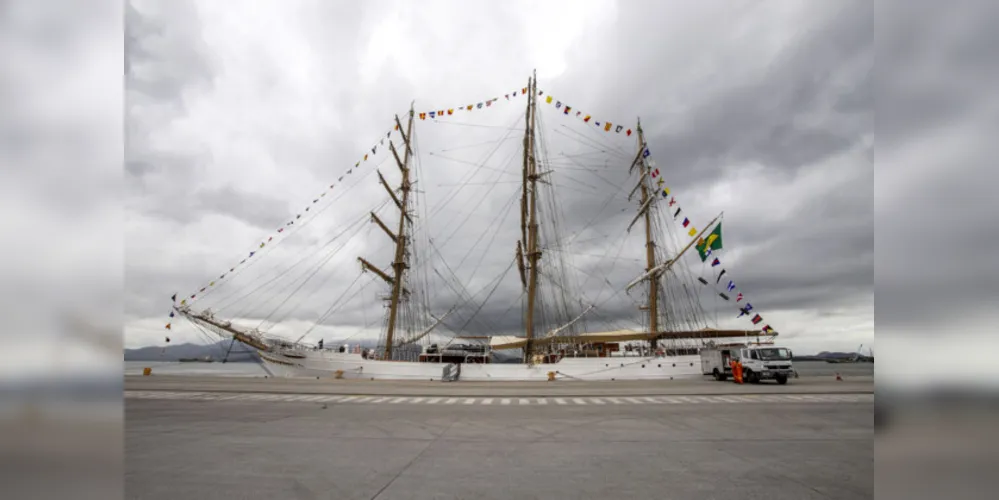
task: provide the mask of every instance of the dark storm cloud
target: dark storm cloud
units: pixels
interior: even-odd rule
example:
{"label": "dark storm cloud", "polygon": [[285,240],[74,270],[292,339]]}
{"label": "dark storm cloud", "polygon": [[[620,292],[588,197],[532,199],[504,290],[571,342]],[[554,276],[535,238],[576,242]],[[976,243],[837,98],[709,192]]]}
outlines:
{"label": "dark storm cloud", "polygon": [[[843,7],[816,22],[817,29],[803,31],[756,76],[727,83],[719,73],[720,89],[699,96],[679,113],[652,104],[643,115],[649,144],[674,189],[689,190],[700,184],[712,184],[735,165],[757,164],[792,178],[813,165],[858,148],[871,152],[862,142],[873,133],[872,71],[873,61],[873,16],[869,9],[858,3],[851,8]],[[791,193],[795,198],[805,197],[801,207],[786,219],[765,221],[729,213],[729,247],[747,249],[741,260],[753,263],[733,270],[740,283],[761,303],[774,310],[794,309],[821,310],[870,291],[873,285],[873,224],[872,211],[873,167],[867,155],[852,180],[829,193]],[[627,63],[643,66],[658,59],[649,55],[640,62],[629,59],[621,61],[603,60],[588,61],[588,65],[625,72]],[[623,45],[657,46],[647,41],[650,31],[639,28],[615,33],[624,38]],[[616,88],[608,89],[603,97],[612,99],[611,94],[631,96],[644,93],[630,90],[643,83],[615,80]]]}
{"label": "dark storm cloud", "polygon": [[994,259],[985,257],[983,249],[995,247],[999,233],[993,220],[996,209],[994,162],[999,151],[994,139],[996,133],[994,80],[999,73],[999,63],[994,56],[999,40],[993,27],[999,8],[992,2],[963,2],[960,6],[918,1],[901,8],[880,8],[879,45],[882,54],[877,81],[879,146],[876,215],[879,230],[876,291],[878,299],[877,322],[884,327],[914,333],[957,335],[965,333],[951,325],[994,310],[994,284],[999,271]]}
{"label": "dark storm cloud", "polygon": [[692,106],[680,119],[674,132],[652,132],[650,139],[667,154],[671,165],[675,165],[681,184],[693,179],[709,180],[718,175],[729,165],[751,162],[791,172],[849,149],[873,130],[871,75],[873,63],[873,22],[871,11],[856,3],[852,8],[843,8],[816,31],[802,33],[755,79],[736,82],[702,104]]}
{"label": "dark storm cloud", "polygon": [[[665,93],[687,77],[682,69],[663,67],[663,61],[674,61],[677,48],[664,43],[656,26],[670,18],[668,4],[651,4],[639,9],[621,9],[619,22],[609,35],[616,40],[612,48],[577,52],[578,63],[568,77],[578,81],[573,87],[590,86],[591,102],[609,102],[613,108],[641,109],[648,141],[662,156],[661,165],[668,163],[673,184],[711,182],[733,166],[753,161],[788,173],[851,148],[863,135],[873,132],[872,88],[873,50],[873,11],[864,2],[846,2],[830,7],[815,5],[806,23],[784,28],[791,33],[788,42],[772,58],[762,59],[737,80],[729,79],[711,49],[733,50],[742,63],[760,55],[751,45],[734,48],[722,44],[743,21],[737,18],[714,24],[697,25],[705,45],[692,47],[684,62],[694,69],[703,64],[718,64],[716,73],[704,75],[704,89],[679,88],[685,93],[681,98]],[[744,10],[747,17],[763,7],[758,4]],[[639,48],[620,53],[620,47]]]}
{"label": "dark storm cloud", "polygon": [[[550,78],[542,74],[541,87],[591,107],[594,115],[626,118],[640,114],[656,159],[691,212],[704,205],[712,187],[732,187],[747,165],[760,168],[760,175],[743,187],[795,209],[766,215],[740,194],[738,207],[726,208],[726,246],[739,251],[737,267],[729,271],[761,304],[775,311],[810,312],[860,301],[860,316],[873,282],[872,169],[871,165],[873,29],[869,7],[859,3],[809,7],[800,12],[801,28],[783,27],[779,51],[754,50],[753,44],[766,45],[769,12],[751,3],[737,9],[746,19],[709,8],[681,16],[668,4],[622,5],[566,50],[567,72]],[[204,216],[223,214],[252,226],[271,227],[313,189],[301,187],[329,181],[384,132],[413,97],[420,103],[477,100],[500,85],[526,85],[527,55],[546,50],[525,41],[538,33],[513,9],[483,18],[432,5],[429,14],[398,5],[325,4],[320,10],[276,22],[267,40],[286,56],[279,64],[264,57],[251,70],[225,59],[206,39],[218,40],[220,29],[201,12],[180,5],[163,12],[131,7],[127,64],[130,97],[128,162],[130,207],[153,222],[188,228]],[[637,206],[625,199],[635,181],[626,174],[635,146],[615,142],[617,165],[582,165],[561,155],[571,141],[549,130],[560,128],[546,108],[549,152],[563,215],[563,240],[571,240],[568,269],[587,300],[601,303],[585,320],[610,329],[640,322],[640,295],[613,294],[642,272],[644,264],[631,257],[612,260]],[[502,184],[497,187],[471,186],[426,221],[454,267],[472,250],[457,273],[467,287],[476,298],[445,323],[461,328],[511,260],[519,233],[518,209],[496,220],[517,186]],[[199,138],[198,129],[208,123],[223,131],[243,127],[209,105],[227,98],[216,90],[228,73],[243,70],[257,102],[245,117],[272,117],[281,125],[246,127],[265,157],[234,168],[219,157],[226,138]],[[520,284],[514,267],[467,329],[469,333],[518,331],[521,319]],[[127,280],[129,291],[144,296],[202,281],[217,260],[199,249],[212,263],[172,263],[144,269]],[[428,154],[452,146],[417,133],[428,200],[451,195],[441,184],[458,184],[469,167]],[[313,322],[332,299],[318,284],[339,290],[357,275],[353,255],[322,270],[305,290],[317,289],[317,299],[295,309],[287,318]],[[363,325],[381,313],[374,285],[334,317],[336,327]],[[354,182],[347,205],[386,197],[372,176]],[[367,247],[353,251],[388,269],[391,257],[376,227]],[[438,15],[456,15],[439,26],[379,23],[406,15]],[[157,302],[135,299],[126,308],[136,318],[159,315]],[[453,290],[434,291],[430,309],[439,314],[458,300]],[[750,41],[687,46],[701,30],[707,42],[739,31]],[[708,85],[686,76],[700,72],[702,60],[714,71]],[[497,156],[490,167],[519,172],[516,154],[506,163]],[[264,191],[278,168],[286,191]],[[399,180],[391,159],[380,167],[392,184]],[[296,44],[281,30],[290,27],[311,45]],[[213,238],[191,233],[178,248]],[[740,70],[726,74],[726,56],[740,60]],[[501,48],[493,43],[498,32],[515,33]],[[228,35],[237,43],[259,43],[244,33]],[[399,50],[420,54],[412,63],[392,54]],[[216,251],[233,253],[227,241]],[[214,39],[199,32],[215,29]],[[826,179],[838,187],[823,190]],[[193,123],[177,124],[191,114]],[[486,216],[466,217],[469,210]]]}
{"label": "dark storm cloud", "polygon": [[999,46],[999,34],[992,27],[999,12],[999,6],[991,2],[969,1],[958,3],[966,8],[943,5],[937,2],[920,0],[896,5],[879,5],[878,14],[879,28],[878,48],[880,56],[875,88],[878,96],[877,109],[879,113],[878,132],[879,141],[892,148],[928,133],[932,134],[946,124],[966,118],[984,103],[983,97],[992,90],[992,83],[999,77],[999,67],[994,58],[995,47]]}
{"label": "dark storm cloud", "polygon": [[[675,192],[687,193],[686,203],[698,203],[689,197],[695,188],[713,185],[728,172],[752,163],[779,174],[767,179],[795,178],[814,165],[860,149],[863,164],[840,189],[818,195],[812,192],[787,193],[790,203],[801,205],[788,218],[765,220],[727,210],[729,247],[744,249],[740,260],[751,264],[732,271],[745,288],[770,308],[821,309],[869,290],[873,284],[873,221],[871,215],[873,167],[870,162],[870,146],[863,143],[873,132],[872,68],[873,68],[873,15],[869,7],[858,3],[832,9],[817,8],[814,17],[772,59],[760,60],[761,68],[733,81],[720,72],[710,76],[713,85],[677,105],[667,94],[660,104],[645,96],[642,116],[651,149]],[[650,5],[646,9],[623,9],[616,27],[606,34],[616,41],[609,50],[596,43],[579,49],[579,64],[570,69],[571,90],[583,95],[590,93],[589,103],[608,103],[632,109],[644,96],[662,95],[656,88],[669,89],[672,76],[683,73],[658,67],[674,48],[660,42],[653,24],[662,22],[666,14],[656,15],[656,9],[665,7]],[[596,211],[586,198],[569,190],[564,204],[579,209],[567,210],[578,221],[578,216]],[[725,38],[732,26],[723,23],[704,26],[705,38]],[[688,62],[695,63],[710,56],[711,44],[692,52]],[[620,47],[642,47],[628,57],[618,57]],[[613,277],[626,282],[636,274],[633,268]],[[629,206],[618,202],[604,214]],[[636,75],[637,78],[612,78],[610,75]],[[748,58],[754,55],[750,49],[741,54]],[[603,254],[601,246],[588,252]],[[758,193],[762,199],[770,194],[766,190]]]}

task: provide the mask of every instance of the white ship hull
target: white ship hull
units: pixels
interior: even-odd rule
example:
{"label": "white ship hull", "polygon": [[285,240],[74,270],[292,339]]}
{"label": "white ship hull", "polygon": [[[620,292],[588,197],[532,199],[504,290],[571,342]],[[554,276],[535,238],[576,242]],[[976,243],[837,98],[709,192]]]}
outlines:
{"label": "white ship hull", "polygon": [[[695,355],[656,357],[614,357],[564,358],[556,363],[529,365],[521,363],[489,363],[481,364],[469,363],[461,365],[460,380],[471,381],[547,381],[549,372],[556,372],[556,378],[587,380],[667,380],[701,377],[699,356]],[[440,380],[447,363],[371,360],[365,359],[359,354],[315,350],[311,351],[274,352],[259,352],[266,367],[273,375],[283,377],[331,377],[400,380]]]}

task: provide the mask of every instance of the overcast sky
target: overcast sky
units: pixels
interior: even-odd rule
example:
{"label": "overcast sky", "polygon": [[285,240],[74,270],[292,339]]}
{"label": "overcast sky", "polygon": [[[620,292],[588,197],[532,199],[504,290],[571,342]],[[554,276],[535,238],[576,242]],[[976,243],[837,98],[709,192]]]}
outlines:
{"label": "overcast sky", "polygon": [[[480,101],[522,87],[536,67],[540,88],[608,121],[628,123],[640,115],[649,144],[685,210],[698,225],[724,210],[727,271],[789,346],[805,351],[846,350],[874,343],[873,95],[873,12],[864,2],[543,2],[505,2],[471,8],[460,2],[320,2],[253,2],[235,10],[229,2],[134,2],[126,7],[125,346],[163,344],[170,294],[196,289],[307,204],[367,150],[411,101],[433,107]],[[491,269],[509,262],[519,230],[514,213],[510,234],[488,250]],[[371,175],[336,202],[348,207],[384,193]],[[380,310],[376,308],[338,316],[336,327],[361,326]],[[307,325],[310,310],[273,329],[291,334]],[[429,123],[416,122],[424,153],[436,149]],[[199,340],[190,326],[177,322],[173,342]],[[748,322],[720,321],[738,311],[723,303],[718,326],[748,328]],[[344,260],[354,277],[360,246]],[[641,270],[614,271],[626,282]],[[436,170],[436,185],[456,170]],[[579,224],[577,211],[569,210],[567,225]],[[497,208],[514,192],[499,190]],[[482,226],[457,238],[478,238]],[[633,139],[615,143],[633,152]],[[422,156],[425,171],[438,164]],[[522,114],[521,100],[512,115]]]}

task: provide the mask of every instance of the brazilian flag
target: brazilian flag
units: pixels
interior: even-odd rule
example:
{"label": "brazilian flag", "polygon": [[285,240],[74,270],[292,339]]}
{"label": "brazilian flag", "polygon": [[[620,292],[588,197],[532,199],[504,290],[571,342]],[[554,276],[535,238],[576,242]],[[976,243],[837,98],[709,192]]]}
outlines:
{"label": "brazilian flag", "polygon": [[720,221],[713,230],[709,233],[707,237],[698,241],[696,248],[703,263],[708,257],[707,250],[718,250],[722,249],[722,232]]}

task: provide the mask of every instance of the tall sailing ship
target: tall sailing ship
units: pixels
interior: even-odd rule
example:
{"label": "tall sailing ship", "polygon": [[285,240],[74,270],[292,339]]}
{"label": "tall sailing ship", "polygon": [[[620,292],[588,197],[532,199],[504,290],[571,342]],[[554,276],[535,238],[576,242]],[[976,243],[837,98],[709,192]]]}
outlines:
{"label": "tall sailing ship", "polygon": [[[633,129],[600,122],[543,92],[533,76],[524,88],[477,104],[417,113],[412,106],[376,146],[299,214],[258,245],[247,257],[179,303],[176,294],[170,316],[186,318],[200,333],[251,347],[272,375],[378,379],[453,380],[580,380],[671,379],[700,377],[699,348],[718,339],[777,335],[768,325],[762,331],[714,329],[702,303],[704,287],[722,286],[720,274],[714,284],[693,274],[683,257],[694,247],[702,258],[721,247],[720,215],[699,231],[677,220],[680,211],[650,153],[640,122]],[[338,326],[338,314],[353,315],[371,308],[346,306],[374,295],[367,285],[380,286],[384,308],[376,347],[362,349],[359,336],[373,327],[351,335]],[[426,201],[433,174],[420,159],[437,165],[452,162],[469,168],[429,211]],[[526,108],[513,125],[486,125],[465,119],[485,115],[487,110],[526,101]],[[365,250],[376,254],[356,256],[355,278],[346,288],[328,285],[343,280],[345,250],[373,231]],[[329,208],[339,206],[329,238],[305,237],[290,243],[291,233],[328,216]],[[428,118],[438,132],[447,123],[455,132],[424,156],[416,135]],[[307,300],[329,306],[298,332],[276,331],[294,313],[307,316]],[[452,240],[474,215],[491,222],[479,224],[480,233],[458,245]],[[484,258],[502,254],[505,270],[483,284]],[[376,183],[385,189],[380,199],[356,193],[342,204],[346,183],[353,191]],[[551,127],[555,136],[550,140],[540,109],[555,109],[555,120],[574,119]],[[486,211],[480,206],[509,187],[506,205]],[[561,202],[572,199],[572,213],[587,220],[571,228]],[[622,327],[619,303],[626,304],[637,327]],[[611,282],[612,272],[632,265],[627,282]],[[436,218],[463,200],[454,218],[435,225]],[[345,332],[333,339],[313,340],[317,330]],[[473,130],[464,141],[490,137],[490,141],[462,145],[459,130]],[[481,156],[466,161],[456,156],[479,145]],[[379,145],[389,172],[374,166]],[[621,137],[635,138],[633,151],[619,145]],[[517,241],[495,241],[505,228]],[[590,265],[577,267],[572,259],[582,254]],[[753,308],[747,302],[738,304],[744,316]],[[519,210],[519,226],[509,219]],[[711,294],[731,300],[724,292]],[[284,253],[273,250],[285,243]]]}

